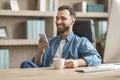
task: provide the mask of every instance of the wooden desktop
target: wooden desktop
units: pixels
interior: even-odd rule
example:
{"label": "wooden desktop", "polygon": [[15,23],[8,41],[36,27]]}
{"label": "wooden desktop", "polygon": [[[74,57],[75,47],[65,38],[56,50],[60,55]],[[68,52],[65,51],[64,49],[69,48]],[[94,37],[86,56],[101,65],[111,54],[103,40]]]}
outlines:
{"label": "wooden desktop", "polygon": [[47,68],[37,68],[21,69],[12,69],[0,70],[0,80],[120,80],[120,69],[107,71],[97,72],[86,73],[78,72],[74,71],[82,68],[83,68],[85,67],[81,67],[73,69],[65,69],[59,70],[52,68],[54,67],[49,67]]}

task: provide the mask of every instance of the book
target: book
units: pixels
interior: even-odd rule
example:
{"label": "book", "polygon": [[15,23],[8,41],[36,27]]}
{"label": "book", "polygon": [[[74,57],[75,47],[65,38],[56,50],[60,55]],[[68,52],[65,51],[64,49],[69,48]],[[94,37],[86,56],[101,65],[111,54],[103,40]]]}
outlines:
{"label": "book", "polygon": [[4,69],[4,55],[3,50],[0,50],[0,69]]}
{"label": "book", "polygon": [[87,12],[104,12],[104,5],[102,4],[87,4]]}
{"label": "book", "polygon": [[76,11],[86,12],[87,10],[87,2],[83,0],[83,1],[76,3],[75,6],[74,6]]}
{"label": "book", "polygon": [[95,30],[96,38],[100,39],[104,39],[105,37],[105,35],[107,31],[107,21],[105,20],[100,20],[102,21],[97,21],[95,25],[96,25]]}
{"label": "book", "polygon": [[17,0],[10,0],[10,4],[12,12],[13,11],[19,11],[19,8]]}
{"label": "book", "polygon": [[50,12],[54,11],[54,0],[47,0],[49,1],[48,4],[48,9]]}
{"label": "book", "polygon": [[0,69],[8,69],[9,67],[9,50],[7,49],[0,49]]}
{"label": "book", "polygon": [[9,67],[9,50],[7,49],[3,49],[4,53],[4,69],[8,69]]}
{"label": "book", "polygon": [[26,35],[27,39],[32,40],[38,40],[39,39],[39,35],[40,33],[43,34],[45,33],[45,20],[27,20],[26,25],[27,23],[26,28],[26,32],[27,30]]}
{"label": "book", "polygon": [[37,9],[40,11],[44,11],[42,12],[46,11],[46,0],[37,0]]}
{"label": "book", "polygon": [[33,38],[30,36],[33,36],[32,31],[32,20],[27,20],[26,25],[26,31],[27,29],[26,33],[27,39],[31,40]]}

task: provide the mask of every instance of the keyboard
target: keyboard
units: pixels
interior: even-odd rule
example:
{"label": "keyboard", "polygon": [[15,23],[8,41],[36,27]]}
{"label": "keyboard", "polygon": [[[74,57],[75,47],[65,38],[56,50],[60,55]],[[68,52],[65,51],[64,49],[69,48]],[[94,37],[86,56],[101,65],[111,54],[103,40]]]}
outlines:
{"label": "keyboard", "polygon": [[110,68],[96,68],[92,67],[94,68],[90,67],[88,68],[77,70],[75,71],[80,72],[82,72],[86,73],[91,72],[96,72],[105,71],[109,71],[114,69]]}

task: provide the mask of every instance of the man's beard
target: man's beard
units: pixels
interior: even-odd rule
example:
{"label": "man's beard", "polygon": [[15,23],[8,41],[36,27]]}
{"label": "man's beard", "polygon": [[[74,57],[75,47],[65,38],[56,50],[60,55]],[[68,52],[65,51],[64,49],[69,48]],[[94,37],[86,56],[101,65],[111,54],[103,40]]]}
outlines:
{"label": "man's beard", "polygon": [[59,35],[68,31],[69,30],[69,26],[65,26],[62,31],[57,30],[57,35]]}

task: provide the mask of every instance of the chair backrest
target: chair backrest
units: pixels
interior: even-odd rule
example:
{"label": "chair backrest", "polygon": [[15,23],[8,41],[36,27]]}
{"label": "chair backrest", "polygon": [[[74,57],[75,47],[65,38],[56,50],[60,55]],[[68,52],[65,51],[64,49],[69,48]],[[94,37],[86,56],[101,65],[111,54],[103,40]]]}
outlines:
{"label": "chair backrest", "polygon": [[92,19],[76,19],[76,20],[73,26],[73,32],[79,36],[82,37],[87,37],[90,42],[92,43],[95,48],[96,48],[96,41],[95,32],[95,28],[94,23]]}

